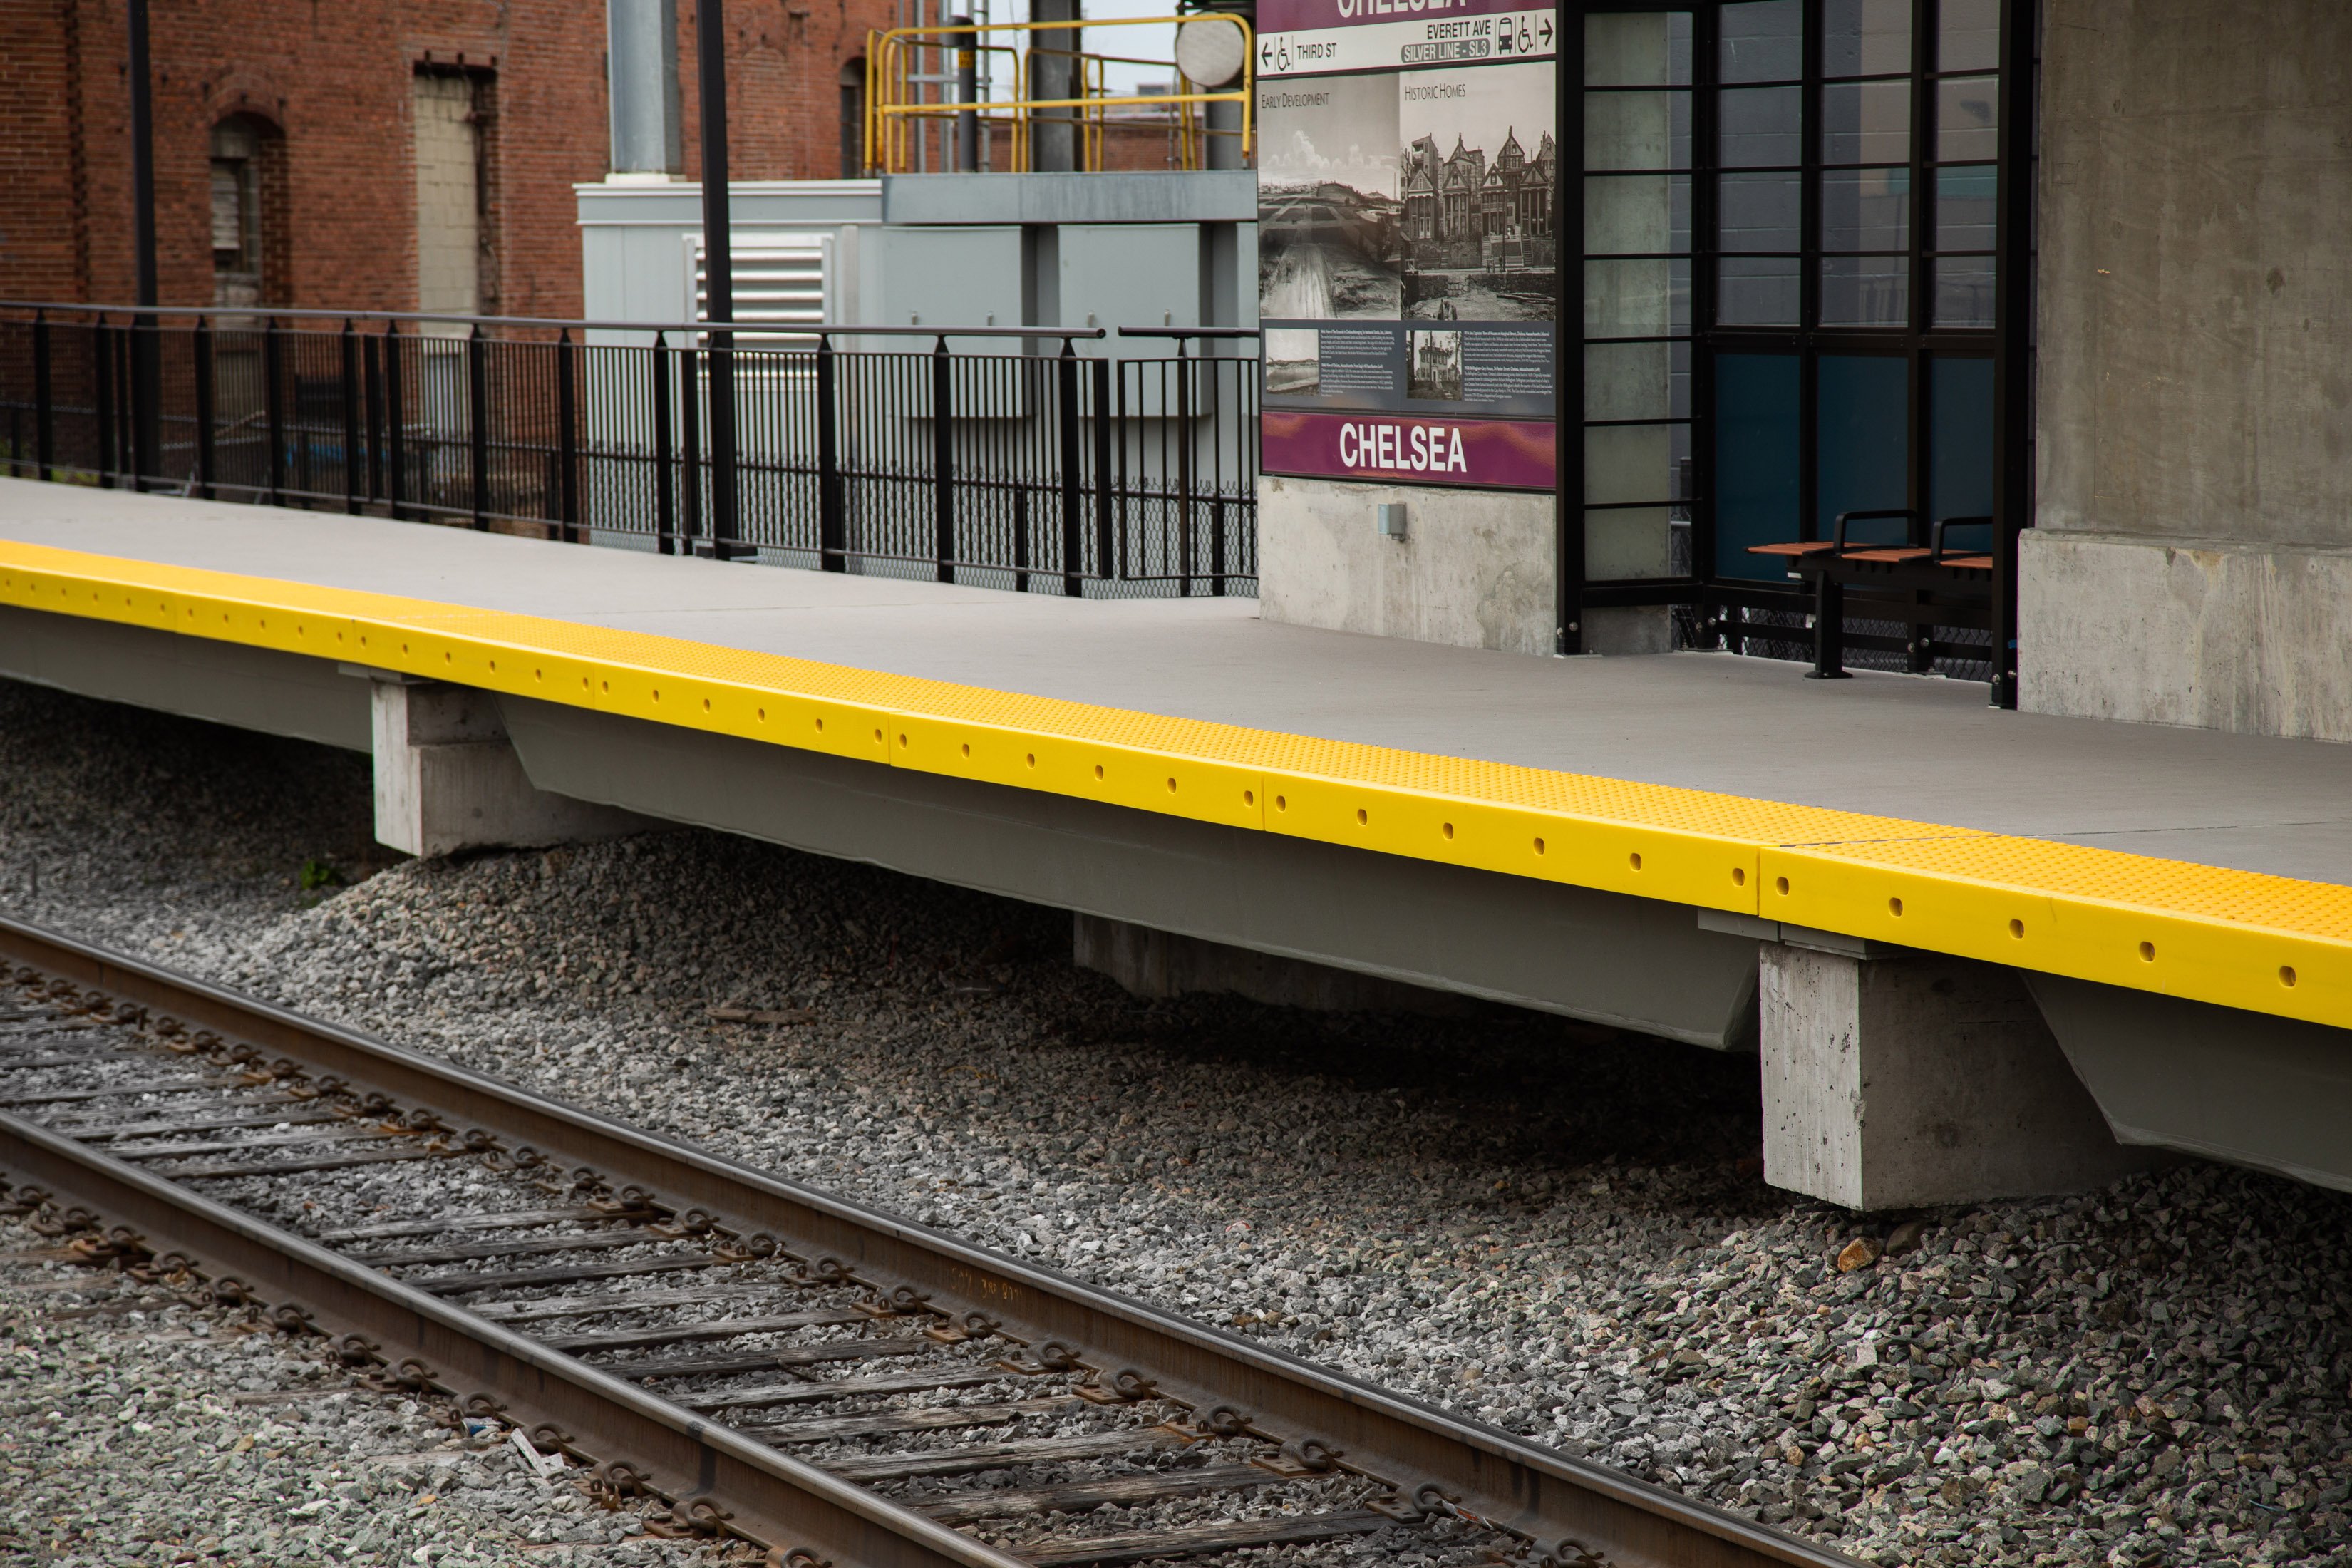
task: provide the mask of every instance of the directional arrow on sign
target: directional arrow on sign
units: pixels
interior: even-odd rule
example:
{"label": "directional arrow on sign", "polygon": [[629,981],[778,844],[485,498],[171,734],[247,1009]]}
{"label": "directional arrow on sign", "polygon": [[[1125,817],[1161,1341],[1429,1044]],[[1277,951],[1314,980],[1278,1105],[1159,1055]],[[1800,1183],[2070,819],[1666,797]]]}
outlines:
{"label": "directional arrow on sign", "polygon": [[1540,21],[1540,44],[1547,48],[1551,45],[1554,35],[1553,23],[1548,16]]}
{"label": "directional arrow on sign", "polygon": [[1271,70],[1274,58],[1272,44],[1261,41],[1261,70]]}

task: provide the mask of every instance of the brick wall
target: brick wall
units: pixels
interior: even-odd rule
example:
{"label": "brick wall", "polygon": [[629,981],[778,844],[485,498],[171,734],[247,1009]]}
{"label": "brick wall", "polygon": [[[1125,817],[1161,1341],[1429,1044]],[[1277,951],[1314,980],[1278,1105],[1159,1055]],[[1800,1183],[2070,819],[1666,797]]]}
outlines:
{"label": "brick wall", "polygon": [[[175,0],[151,9],[159,273],[165,303],[211,303],[210,154],[212,126],[240,112],[267,121],[280,135],[264,196],[270,304],[406,310],[419,303],[415,121],[418,71],[464,73],[477,83],[475,128],[485,150],[483,307],[513,315],[576,315],[581,308],[580,251],[571,185],[602,178],[608,163],[602,5],[553,0],[342,0],[327,11],[275,0]],[[0,298],[129,300],[134,289],[122,0],[0,0]],[[888,26],[889,0],[733,0],[728,9],[731,168],[736,180],[829,178],[840,173],[840,68],[864,53],[867,29]],[[688,174],[698,165],[693,0],[680,0],[680,53]]]}

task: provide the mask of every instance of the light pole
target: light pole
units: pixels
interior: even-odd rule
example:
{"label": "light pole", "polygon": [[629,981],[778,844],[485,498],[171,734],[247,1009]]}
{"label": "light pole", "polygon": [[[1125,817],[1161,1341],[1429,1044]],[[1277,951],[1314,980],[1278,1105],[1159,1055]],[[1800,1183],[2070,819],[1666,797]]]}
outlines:
{"label": "light pole", "polygon": [[131,375],[132,488],[143,489],[146,479],[158,472],[160,370],[154,307],[159,303],[152,159],[152,120],[147,0],[128,0],[127,26],[135,261],[135,303],[142,308],[134,316],[131,342]]}
{"label": "light pole", "polygon": [[[701,196],[704,237],[706,321],[728,324],[733,320],[727,136],[723,0],[698,0],[697,39],[700,103]],[[708,335],[708,426],[711,465],[709,525],[713,558],[729,559],[731,542],[738,537],[736,454],[736,426],[731,331],[722,327]]]}

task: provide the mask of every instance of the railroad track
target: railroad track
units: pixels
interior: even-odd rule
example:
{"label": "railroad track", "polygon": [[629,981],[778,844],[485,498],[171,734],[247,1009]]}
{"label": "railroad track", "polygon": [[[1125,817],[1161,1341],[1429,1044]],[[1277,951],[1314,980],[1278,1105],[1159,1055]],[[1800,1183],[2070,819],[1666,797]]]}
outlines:
{"label": "railroad track", "polygon": [[1851,1563],[1785,1534],[1173,1315],[503,1082],[3,918],[0,924],[0,1201],[95,1258],[205,1284],[220,1299],[255,1300],[291,1331],[328,1335],[345,1361],[384,1384],[443,1396],[593,1469],[598,1483],[668,1505],[674,1524],[754,1542],[778,1568],[1077,1568],[1279,1548],[1296,1562],[1384,1561],[1401,1553],[1534,1568],[1722,1568]]}

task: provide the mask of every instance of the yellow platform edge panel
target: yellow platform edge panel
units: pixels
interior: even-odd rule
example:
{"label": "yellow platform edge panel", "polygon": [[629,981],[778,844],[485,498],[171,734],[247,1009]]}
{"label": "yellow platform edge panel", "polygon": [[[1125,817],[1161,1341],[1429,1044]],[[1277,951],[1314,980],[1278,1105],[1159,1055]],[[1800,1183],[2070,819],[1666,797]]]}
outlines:
{"label": "yellow platform edge panel", "polygon": [[803,750],[1479,869],[1763,917],[1899,944],[2340,1026],[2352,1025],[2352,889],[1917,822],[1161,716],[505,612],[0,541],[0,603],[298,653]]}

